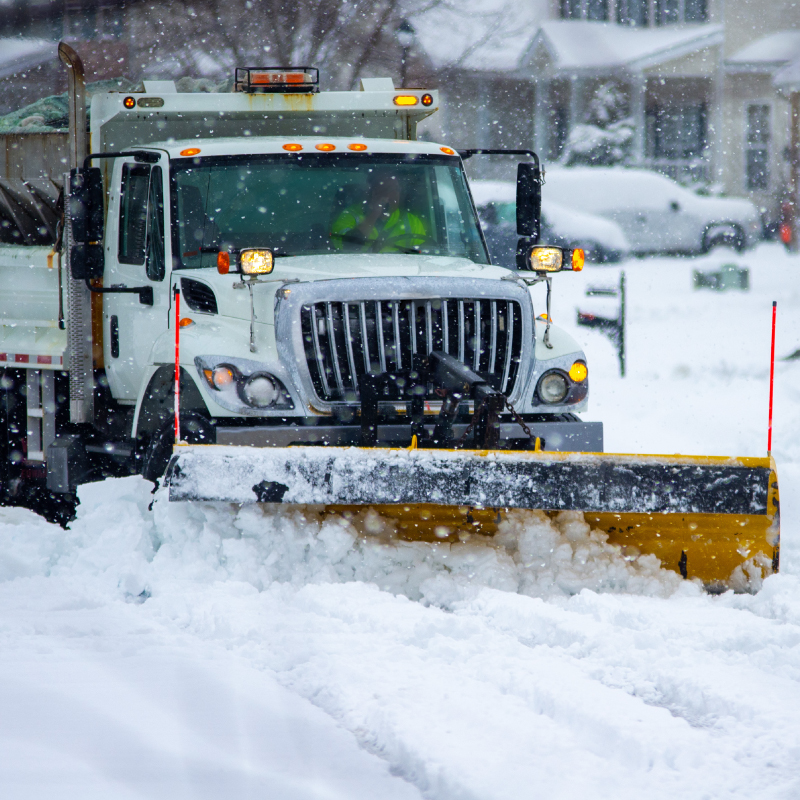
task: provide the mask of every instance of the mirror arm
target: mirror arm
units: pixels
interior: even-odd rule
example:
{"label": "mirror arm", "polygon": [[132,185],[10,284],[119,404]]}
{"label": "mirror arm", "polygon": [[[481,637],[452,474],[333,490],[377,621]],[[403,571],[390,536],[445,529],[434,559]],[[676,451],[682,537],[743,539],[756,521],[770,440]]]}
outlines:
{"label": "mirror arm", "polygon": [[90,282],[90,279],[86,278],[85,281],[87,287],[91,292],[99,294],[127,293],[138,294],[140,303],[152,306],[154,302],[153,286],[128,287],[124,286],[114,286],[107,288],[103,288],[93,287]]}

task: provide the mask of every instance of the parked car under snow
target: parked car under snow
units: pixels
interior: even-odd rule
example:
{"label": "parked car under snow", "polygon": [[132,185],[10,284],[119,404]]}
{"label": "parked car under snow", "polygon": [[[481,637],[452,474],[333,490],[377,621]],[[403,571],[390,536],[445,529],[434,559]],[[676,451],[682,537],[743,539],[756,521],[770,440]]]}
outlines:
{"label": "parked car under snow", "polygon": [[[619,225],[605,218],[574,209],[550,199],[544,191],[540,243],[565,247],[581,247],[585,250],[587,261],[596,263],[615,262],[626,256],[630,249],[628,242]],[[493,263],[515,268],[518,237],[516,226],[516,186],[513,182],[476,180],[469,183]]]}
{"label": "parked car under snow", "polygon": [[755,244],[762,236],[762,222],[758,211],[751,201],[742,199],[701,196],[662,175],[648,170],[629,168],[578,167],[547,169],[544,192],[547,197],[561,204],[616,222],[624,232],[635,254],[662,253],[689,253],[706,252],[716,245],[724,244],[742,250]]}

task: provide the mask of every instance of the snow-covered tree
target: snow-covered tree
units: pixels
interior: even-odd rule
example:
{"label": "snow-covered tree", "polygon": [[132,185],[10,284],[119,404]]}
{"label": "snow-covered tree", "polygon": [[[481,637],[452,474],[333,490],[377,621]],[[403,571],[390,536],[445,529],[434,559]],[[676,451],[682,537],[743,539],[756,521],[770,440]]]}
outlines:
{"label": "snow-covered tree", "polygon": [[567,165],[607,166],[627,161],[634,136],[633,120],[627,116],[627,99],[619,87],[613,83],[603,83],[597,87],[587,106],[584,121],[570,130],[562,161]]}

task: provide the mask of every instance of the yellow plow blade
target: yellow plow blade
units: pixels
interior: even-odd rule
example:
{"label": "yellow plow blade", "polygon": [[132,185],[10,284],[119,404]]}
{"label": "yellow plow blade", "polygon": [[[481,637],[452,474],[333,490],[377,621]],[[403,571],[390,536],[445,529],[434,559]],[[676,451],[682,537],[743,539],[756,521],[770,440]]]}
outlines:
{"label": "yellow plow blade", "polygon": [[438,450],[316,447],[254,448],[207,445],[176,446],[167,474],[170,501],[197,500],[325,506],[324,512],[363,520],[365,506],[394,521],[399,537],[419,541],[457,541],[469,533],[492,535],[510,509],[537,509],[553,514],[566,510],[582,511],[591,527],[608,533],[609,541],[634,553],[655,554],[664,566],[690,578],[699,578],[709,589],[719,590],[735,584],[734,571],[739,567],[764,576],[779,569],[779,502],[776,468],[772,459],[553,452]]}

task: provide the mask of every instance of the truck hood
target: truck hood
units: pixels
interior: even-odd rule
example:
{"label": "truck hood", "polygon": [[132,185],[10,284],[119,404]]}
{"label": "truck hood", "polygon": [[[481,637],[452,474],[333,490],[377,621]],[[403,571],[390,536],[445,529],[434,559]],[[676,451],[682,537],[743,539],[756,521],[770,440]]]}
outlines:
{"label": "truck hood", "polygon": [[450,257],[398,254],[334,254],[336,255],[284,257],[276,259],[274,277],[290,277],[302,280],[318,280],[369,277],[439,277],[451,275],[461,277],[473,277],[500,279],[511,274],[510,270],[498,266],[477,264],[467,259]]}
{"label": "truck hood", "polygon": [[[276,259],[274,271],[252,288],[256,322],[274,323],[274,294],[287,283],[364,278],[402,278],[429,277],[476,278],[490,280],[512,279],[514,271],[498,266],[477,264],[467,259],[405,254],[337,254],[333,255],[286,257]],[[214,291],[219,316],[250,320],[250,298],[248,289],[234,289],[234,284],[241,283],[241,276],[237,274],[220,275],[216,269],[181,269],[174,274],[176,278],[201,282]],[[188,314],[192,309],[192,293],[184,285],[183,292]]]}

